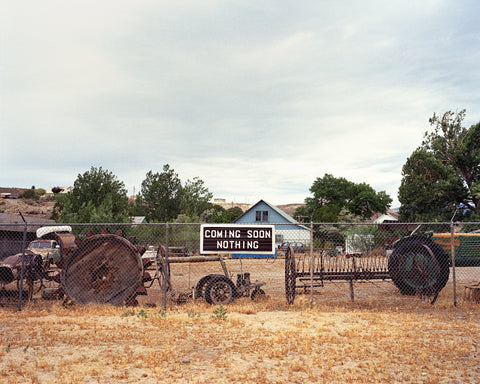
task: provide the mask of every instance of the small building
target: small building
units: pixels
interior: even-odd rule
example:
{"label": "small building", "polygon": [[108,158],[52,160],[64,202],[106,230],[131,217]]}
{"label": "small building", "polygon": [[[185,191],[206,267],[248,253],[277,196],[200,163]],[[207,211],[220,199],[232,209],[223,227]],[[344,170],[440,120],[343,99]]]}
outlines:
{"label": "small building", "polygon": [[275,248],[277,248],[284,242],[302,242],[307,247],[309,247],[311,237],[309,228],[300,224],[287,214],[285,212],[263,200],[261,200],[252,206],[242,215],[233,222],[236,224],[270,224],[275,226]]}
{"label": "small building", "polygon": [[388,212],[384,214],[383,214],[374,220],[374,224],[394,223],[398,222],[398,217],[393,216],[393,215]]}
{"label": "small building", "polygon": [[[23,243],[24,223],[21,216],[4,213],[0,213],[0,260],[17,253],[22,252]],[[36,239],[36,230],[43,226],[55,224],[55,221],[41,218],[25,216],[25,219],[27,223],[26,238],[26,244],[35,239]]]}
{"label": "small building", "polygon": [[128,218],[133,225],[133,227],[137,226],[139,224],[143,224],[147,222],[145,216],[132,216]]}
{"label": "small building", "polygon": [[72,191],[73,189],[73,187],[65,187],[57,186],[55,187],[51,187],[46,190],[45,196],[53,196],[57,194],[66,194]]}

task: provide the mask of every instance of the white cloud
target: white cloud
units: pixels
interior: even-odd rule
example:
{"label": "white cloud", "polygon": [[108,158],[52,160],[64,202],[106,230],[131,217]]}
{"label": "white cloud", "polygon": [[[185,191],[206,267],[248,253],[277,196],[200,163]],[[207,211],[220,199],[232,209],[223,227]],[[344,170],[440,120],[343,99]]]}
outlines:
{"label": "white cloud", "polygon": [[161,171],[163,164],[170,164],[183,180],[199,176],[216,196],[252,202],[262,198],[273,203],[300,202],[308,195],[314,179],[328,173],[357,182],[366,182],[396,198],[403,162],[420,143],[432,113],[467,108],[467,125],[479,122],[478,101],[480,31],[475,18],[480,8],[477,2],[430,1],[426,2],[326,2],[303,1],[289,4],[224,1],[84,1],[19,1],[0,4],[0,123],[2,138],[0,145],[0,172],[3,186],[36,186],[67,185],[91,166],[103,166],[116,174],[131,191],[134,184],[138,190],[147,170]]}

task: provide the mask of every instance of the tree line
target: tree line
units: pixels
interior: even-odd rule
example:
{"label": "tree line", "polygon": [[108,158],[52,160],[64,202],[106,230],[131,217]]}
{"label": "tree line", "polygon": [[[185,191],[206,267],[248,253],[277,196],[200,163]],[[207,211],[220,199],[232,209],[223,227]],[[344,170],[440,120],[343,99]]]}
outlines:
{"label": "tree line", "polygon": [[[461,126],[465,116],[465,110],[456,113],[449,111],[440,116],[435,114],[428,120],[434,130],[425,133],[422,143],[407,159],[402,169],[402,178],[398,193],[400,221],[449,221],[456,211],[456,220],[464,219],[474,221],[480,220],[480,122],[468,128]],[[64,195],[57,195],[53,218],[59,222],[71,223],[90,222],[129,222],[130,216],[144,216],[148,222],[196,222],[227,223],[232,222],[244,212],[238,207],[226,210],[220,206],[211,203],[212,194],[200,178],[196,177],[183,183],[176,172],[167,163],[161,172],[148,171],[142,183],[140,192],[134,201],[129,202],[125,185],[110,171],[94,167],[77,177],[72,191]],[[326,174],[315,180],[309,190],[312,196],[305,198],[305,205],[297,209],[294,216],[299,222],[347,222],[368,220],[376,213],[385,213],[392,203],[392,198],[383,191],[378,192],[366,183],[355,183],[344,178]]]}
{"label": "tree line", "polygon": [[[433,130],[425,132],[422,143],[407,159],[402,168],[402,178],[398,193],[399,206],[399,220],[409,222],[450,221],[455,215],[455,220],[474,221],[480,220],[480,122],[468,128],[462,126],[466,110],[455,113],[449,110],[442,115],[435,114],[428,120]],[[372,216],[375,212],[383,213],[390,207],[392,200],[385,192],[376,192],[366,183],[355,184],[343,178],[338,178],[326,173],[322,178],[317,178],[310,189],[312,196],[305,199],[306,206],[298,208],[294,216],[300,221],[328,222],[351,221],[353,216],[356,221],[362,221]]]}
{"label": "tree line", "polygon": [[231,222],[243,213],[240,208],[226,209],[211,203],[212,194],[201,179],[197,177],[182,183],[178,175],[167,163],[161,172],[148,171],[142,183],[140,192],[134,201],[129,201],[124,183],[120,180],[110,171],[92,166],[90,170],[78,175],[75,181],[73,190],[66,194],[56,195],[56,201],[52,218],[58,222],[71,223],[128,223],[131,216],[144,216],[149,223],[159,222]]}
{"label": "tree line", "polygon": [[480,217],[480,122],[467,128],[462,126],[466,110],[455,113],[447,110],[442,116],[435,114],[428,120],[433,130],[425,133],[423,143],[410,155],[402,169],[402,179],[398,194],[400,204],[400,219],[407,221],[449,221],[457,211],[456,220],[478,221]]}

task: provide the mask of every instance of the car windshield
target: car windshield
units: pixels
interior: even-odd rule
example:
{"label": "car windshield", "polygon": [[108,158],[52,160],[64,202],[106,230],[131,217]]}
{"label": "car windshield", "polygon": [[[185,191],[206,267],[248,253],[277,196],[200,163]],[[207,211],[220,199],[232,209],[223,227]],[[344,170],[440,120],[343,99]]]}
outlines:
{"label": "car windshield", "polygon": [[29,245],[29,249],[47,248],[51,248],[51,246],[50,242],[34,242]]}

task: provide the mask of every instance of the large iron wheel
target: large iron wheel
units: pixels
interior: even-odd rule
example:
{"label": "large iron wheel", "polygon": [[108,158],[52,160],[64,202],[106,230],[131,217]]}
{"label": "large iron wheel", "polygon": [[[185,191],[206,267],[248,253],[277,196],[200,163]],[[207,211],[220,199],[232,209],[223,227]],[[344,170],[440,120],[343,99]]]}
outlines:
{"label": "large iron wheel", "polygon": [[227,276],[218,275],[211,278],[206,285],[205,290],[205,299],[209,304],[222,305],[232,302],[236,295],[236,290],[235,286],[231,280]]}
{"label": "large iron wheel", "polygon": [[136,247],[128,240],[118,235],[103,233],[88,237],[81,242],[70,257],[65,262],[62,273],[62,284],[68,297],[79,304],[96,303],[106,303],[114,305],[124,305],[129,303],[143,284],[143,266],[140,255]]}
{"label": "large iron wheel", "polygon": [[292,247],[288,247],[285,254],[285,292],[288,305],[289,304],[293,304],[295,298],[296,280],[296,271],[295,254]]}
{"label": "large iron wheel", "polygon": [[211,274],[203,277],[199,280],[195,287],[195,299],[199,298],[205,298],[205,294],[206,286],[210,280],[214,277],[223,276],[221,275]]}
{"label": "large iron wheel", "polygon": [[392,280],[402,294],[409,295],[417,294],[426,295],[436,295],[443,289],[447,282],[449,277],[449,270],[448,257],[441,247],[428,239],[422,238],[412,238],[405,241],[396,247],[389,259],[388,264],[388,269]]}

